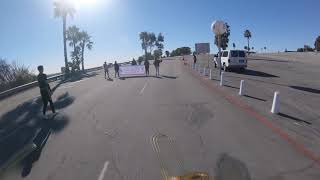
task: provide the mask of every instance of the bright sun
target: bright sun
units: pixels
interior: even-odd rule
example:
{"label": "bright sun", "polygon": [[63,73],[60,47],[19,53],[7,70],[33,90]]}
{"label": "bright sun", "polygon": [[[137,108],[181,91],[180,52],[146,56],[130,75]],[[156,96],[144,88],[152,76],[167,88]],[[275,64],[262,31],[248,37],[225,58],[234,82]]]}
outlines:
{"label": "bright sun", "polygon": [[97,5],[99,0],[68,0],[71,1],[73,4],[74,2],[75,7],[78,9],[82,7],[93,6]]}

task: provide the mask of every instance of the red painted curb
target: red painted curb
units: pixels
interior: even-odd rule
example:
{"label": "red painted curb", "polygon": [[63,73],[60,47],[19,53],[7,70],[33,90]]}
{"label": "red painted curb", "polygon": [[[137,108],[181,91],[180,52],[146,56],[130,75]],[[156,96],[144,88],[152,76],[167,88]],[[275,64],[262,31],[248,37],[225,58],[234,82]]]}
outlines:
{"label": "red painted curb", "polygon": [[219,93],[231,103],[237,106],[247,113],[248,114],[253,117],[259,121],[278,135],[284,140],[294,147],[295,149],[301,153],[306,157],[313,161],[319,166],[320,166],[320,157],[319,157],[314,153],[304,146],[304,145],[293,138],[286,132],[277,126],[273,123],[267,118],[262,115],[245,103],[239,99],[229,95],[229,94],[223,91],[215,85],[212,83],[210,83],[210,80],[204,78],[198,74],[192,69],[188,68],[188,69],[192,74],[192,75],[200,80],[204,85],[210,89]]}

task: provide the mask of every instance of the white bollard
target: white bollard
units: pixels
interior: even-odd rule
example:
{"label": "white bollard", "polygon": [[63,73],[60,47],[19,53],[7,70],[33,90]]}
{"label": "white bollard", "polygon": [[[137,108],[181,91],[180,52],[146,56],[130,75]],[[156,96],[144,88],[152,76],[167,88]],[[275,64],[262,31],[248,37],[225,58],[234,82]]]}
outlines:
{"label": "white bollard", "polygon": [[274,94],[273,102],[271,110],[271,113],[276,114],[278,114],[280,111],[280,101],[279,94],[280,94],[277,90]]}
{"label": "white bollard", "polygon": [[212,69],[210,69],[209,76],[210,80],[212,80],[213,79],[212,74]]}
{"label": "white bollard", "polygon": [[223,86],[223,76],[224,72],[221,72],[220,81],[220,86]]}
{"label": "white bollard", "polygon": [[243,91],[244,85],[244,80],[241,80],[240,84],[239,95],[242,96],[244,95],[244,89]]}
{"label": "white bollard", "polygon": [[204,66],[203,75],[206,76],[206,68]]}

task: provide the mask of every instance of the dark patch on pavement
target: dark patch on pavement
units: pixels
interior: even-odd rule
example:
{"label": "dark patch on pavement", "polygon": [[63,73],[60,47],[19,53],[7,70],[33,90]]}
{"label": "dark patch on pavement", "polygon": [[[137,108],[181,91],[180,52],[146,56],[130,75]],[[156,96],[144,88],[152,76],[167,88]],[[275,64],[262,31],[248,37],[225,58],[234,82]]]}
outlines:
{"label": "dark patch on pavement", "polygon": [[206,108],[205,104],[191,104],[190,106],[191,110],[191,114],[188,120],[190,124],[190,125],[195,126],[199,128],[201,127],[208,121],[214,117],[214,114],[207,108]]}
{"label": "dark patch on pavement", "polygon": [[263,101],[266,102],[266,100],[261,98],[254,97],[249,95],[243,95],[246,97],[251,98],[257,100]]}
{"label": "dark patch on pavement", "polygon": [[320,94],[320,90],[319,89],[315,89],[301,86],[288,86],[294,89],[300,90],[303,91],[312,93],[316,94]]}
{"label": "dark patch on pavement", "polygon": [[222,154],[219,158],[216,164],[215,174],[215,178],[213,179],[226,180],[236,179],[239,180],[251,180],[251,177],[248,169],[245,163],[227,154]]}
{"label": "dark patch on pavement", "polygon": [[310,125],[313,124],[311,122],[300,119],[296,117],[291,116],[283,113],[279,113],[278,115],[285,118],[300,122]]}

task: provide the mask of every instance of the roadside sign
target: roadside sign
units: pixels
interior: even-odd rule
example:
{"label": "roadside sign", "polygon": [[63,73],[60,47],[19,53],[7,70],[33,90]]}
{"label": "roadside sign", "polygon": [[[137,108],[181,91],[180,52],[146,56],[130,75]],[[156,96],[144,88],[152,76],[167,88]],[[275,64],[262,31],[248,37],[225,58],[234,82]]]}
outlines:
{"label": "roadside sign", "polygon": [[196,43],[195,45],[195,49],[197,54],[209,54],[210,52],[210,43]]}
{"label": "roadside sign", "polygon": [[120,66],[119,71],[120,77],[138,76],[142,76],[145,75],[145,67],[142,65],[137,65],[131,66],[131,65],[129,66]]}

